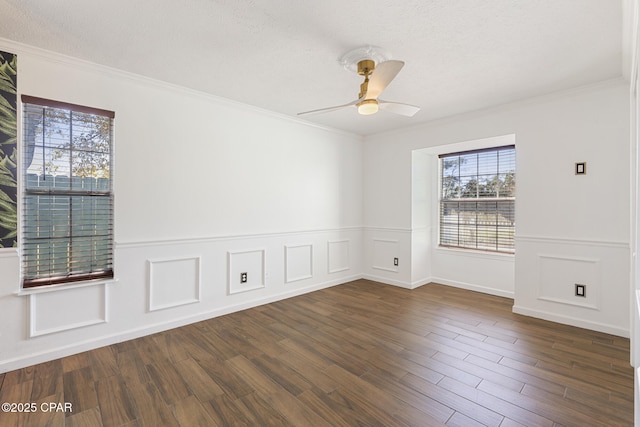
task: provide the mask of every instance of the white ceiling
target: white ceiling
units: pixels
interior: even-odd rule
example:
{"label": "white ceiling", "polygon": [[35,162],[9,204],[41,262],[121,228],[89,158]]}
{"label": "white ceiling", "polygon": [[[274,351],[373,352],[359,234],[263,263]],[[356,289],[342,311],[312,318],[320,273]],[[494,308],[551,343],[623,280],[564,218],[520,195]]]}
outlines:
{"label": "white ceiling", "polygon": [[361,77],[343,68],[337,60],[350,49],[367,45],[378,46],[407,64],[381,97],[387,100],[409,103],[423,108],[411,119],[382,111],[372,116],[359,116],[354,108],[304,118],[313,122],[364,135],[386,131],[458,113],[469,111],[622,76],[622,0],[334,0],[312,1],[276,0],[121,0],[99,1],[75,0],[0,0],[0,37],[27,44],[202,91],[291,116],[298,112],[347,103],[357,98]]}

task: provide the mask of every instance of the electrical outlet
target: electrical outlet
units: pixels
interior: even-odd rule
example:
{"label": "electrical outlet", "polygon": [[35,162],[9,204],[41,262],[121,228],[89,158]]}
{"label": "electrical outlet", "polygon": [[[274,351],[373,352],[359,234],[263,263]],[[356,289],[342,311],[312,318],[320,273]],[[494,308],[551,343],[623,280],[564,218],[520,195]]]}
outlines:
{"label": "electrical outlet", "polygon": [[399,264],[399,259],[396,257],[393,262],[394,266],[398,266]]}
{"label": "electrical outlet", "polygon": [[248,279],[247,273],[246,272],[242,272],[240,276],[240,283],[247,283]]}
{"label": "electrical outlet", "polygon": [[579,297],[586,297],[586,285],[582,284],[575,284],[575,295]]}

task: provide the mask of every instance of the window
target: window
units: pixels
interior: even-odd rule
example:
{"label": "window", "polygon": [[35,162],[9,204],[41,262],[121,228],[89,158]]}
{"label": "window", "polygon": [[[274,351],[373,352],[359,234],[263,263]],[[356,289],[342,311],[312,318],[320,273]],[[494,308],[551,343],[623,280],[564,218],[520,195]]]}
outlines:
{"label": "window", "polygon": [[440,246],[482,250],[509,253],[514,253],[515,217],[515,146],[500,147],[440,155]]}
{"label": "window", "polygon": [[31,97],[23,95],[22,192],[22,233],[20,242],[22,257],[22,286],[26,288],[38,286],[113,277],[113,219],[112,166],[112,130],[113,112]]}

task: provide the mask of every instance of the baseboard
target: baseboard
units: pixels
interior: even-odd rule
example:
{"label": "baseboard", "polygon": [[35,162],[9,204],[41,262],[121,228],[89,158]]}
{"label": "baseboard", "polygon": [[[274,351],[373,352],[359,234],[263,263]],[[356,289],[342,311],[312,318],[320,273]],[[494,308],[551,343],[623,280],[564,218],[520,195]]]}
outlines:
{"label": "baseboard", "polygon": [[605,333],[626,338],[630,338],[630,330],[611,325],[595,322],[585,321],[587,320],[557,314],[523,307],[516,305],[514,305],[512,309],[513,313],[527,316],[549,321],[564,324],[581,328]]}
{"label": "baseboard", "polygon": [[493,288],[462,282],[454,281],[436,277],[429,277],[411,282],[406,282],[368,274],[364,274],[362,278],[407,289],[415,289],[432,282],[440,284],[454,287],[483,293],[507,298],[514,299],[514,292],[506,291],[499,289]]}
{"label": "baseboard", "polygon": [[506,298],[514,299],[515,295],[514,291],[508,291],[501,289],[493,288],[464,282],[454,281],[437,277],[431,277],[429,281],[436,283],[454,287],[473,291]]}
{"label": "baseboard", "polygon": [[390,285],[407,289],[414,289],[422,285],[415,285],[412,283],[396,280],[391,279],[384,277],[369,274],[365,274],[360,277],[367,280],[375,281],[379,283]]}
{"label": "baseboard", "polygon": [[358,274],[304,287],[258,299],[248,301],[238,304],[221,307],[213,310],[197,313],[192,315],[154,324],[145,325],[141,327],[103,336],[66,346],[46,350],[36,353],[5,360],[0,362],[0,373],[7,372],[98,348],[172,329],[255,307],[338,285],[362,278],[362,274]]}

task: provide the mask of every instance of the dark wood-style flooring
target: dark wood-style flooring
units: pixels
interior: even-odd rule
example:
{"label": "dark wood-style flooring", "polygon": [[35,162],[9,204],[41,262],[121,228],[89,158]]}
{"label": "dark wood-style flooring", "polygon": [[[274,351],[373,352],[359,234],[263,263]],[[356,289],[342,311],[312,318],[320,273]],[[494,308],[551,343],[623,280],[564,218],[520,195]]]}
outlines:
{"label": "dark wood-style flooring", "polygon": [[[0,402],[36,403],[36,413],[0,413],[0,426],[314,426],[510,426],[631,426],[633,422],[633,371],[629,364],[629,340],[622,338],[512,314],[512,300],[430,283],[412,291],[362,280],[335,287],[7,373],[0,375]],[[71,402],[72,412],[42,412],[41,404]]]}

